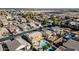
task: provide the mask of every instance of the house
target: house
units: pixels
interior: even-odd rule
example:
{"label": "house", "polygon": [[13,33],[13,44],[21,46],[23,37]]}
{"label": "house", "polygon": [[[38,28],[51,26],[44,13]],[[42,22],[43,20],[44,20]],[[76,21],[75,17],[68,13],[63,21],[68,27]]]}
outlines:
{"label": "house", "polygon": [[55,45],[56,44],[63,41],[63,37],[61,37],[55,40],[54,41]]}
{"label": "house", "polygon": [[34,22],[37,27],[41,27],[42,26],[40,22]]}
{"label": "house", "polygon": [[20,30],[24,31],[28,31],[30,29],[29,25],[28,27],[26,23],[23,23],[17,26],[21,29]]}
{"label": "house", "polygon": [[21,23],[26,23],[27,21],[25,18],[21,17],[20,16]]}
{"label": "house", "polygon": [[16,26],[12,25],[8,25],[8,29],[12,32],[10,33],[17,34],[23,32]]}
{"label": "house", "polygon": [[3,27],[3,24],[1,20],[0,21],[0,27]]}
{"label": "house", "polygon": [[76,25],[76,22],[74,21],[70,21],[70,25]]}
{"label": "house", "polygon": [[61,46],[57,48],[56,51],[74,51],[74,49],[71,49]]}
{"label": "house", "polygon": [[72,33],[76,34],[74,35],[79,35],[79,31],[73,31]]}
{"label": "house", "polygon": [[0,16],[0,19],[3,25],[6,26],[8,23],[7,18],[6,20],[5,14],[4,16]]}
{"label": "house", "polygon": [[0,46],[0,51],[3,51],[3,48],[1,43]]}
{"label": "house", "polygon": [[50,36],[47,40],[48,40],[52,42],[56,41],[58,38],[58,36],[54,35]]}
{"label": "house", "polygon": [[20,22],[19,22],[15,20],[11,22],[14,23],[12,24],[16,26],[20,25]]}
{"label": "house", "polygon": [[75,21],[79,21],[79,19],[75,19]]}
{"label": "house", "polygon": [[[2,42],[2,46],[4,51],[9,51],[8,46],[7,47],[8,42],[10,45],[12,41],[9,39],[10,40],[6,40]],[[6,44],[6,43],[7,43],[7,44]]]}
{"label": "house", "polygon": [[6,19],[2,19],[2,22],[4,26],[7,26],[8,25],[8,21]]}
{"label": "house", "polygon": [[10,35],[9,31],[5,28],[0,28],[0,36],[2,37],[6,37]]}
{"label": "house", "polygon": [[0,38],[3,38],[2,34],[0,34]]}
{"label": "house", "polygon": [[70,20],[65,20],[63,21],[62,21],[60,25],[63,26],[67,26],[67,28]]}
{"label": "house", "polygon": [[32,28],[37,28],[37,27],[34,22],[30,22],[28,25]]}
{"label": "house", "polygon": [[36,32],[32,32],[25,35],[28,37],[28,41],[30,41],[33,45],[34,46],[39,45],[39,42],[43,39],[42,34],[41,32],[37,31]]}
{"label": "house", "polygon": [[53,33],[53,32],[49,30],[43,29],[42,32],[43,36],[47,37],[45,38],[50,38]]}
{"label": "house", "polygon": [[19,21],[20,21],[19,17],[16,15],[13,16],[14,20]]}
{"label": "house", "polygon": [[54,22],[51,20],[49,20],[48,23],[51,24]]}
{"label": "house", "polygon": [[6,17],[7,20],[12,20],[12,18],[11,14],[8,13]]}
{"label": "house", "polygon": [[62,29],[58,27],[51,27],[51,31],[52,29],[55,33],[60,34]]}
{"label": "house", "polygon": [[66,48],[62,46],[61,46],[57,48],[56,51],[64,51]]}
{"label": "house", "polygon": [[77,21],[70,21],[69,26],[71,28],[75,29],[79,29],[79,22]]}
{"label": "house", "polygon": [[[52,42],[54,42],[56,39],[58,41],[59,36],[57,35],[58,34],[50,30],[45,30],[45,28],[42,32],[43,36],[48,40]],[[60,41],[61,41],[61,40],[60,39]]]}
{"label": "house", "polygon": [[64,46],[71,49],[79,50],[79,42],[71,39],[72,40],[69,40],[65,43],[63,43],[63,47]]}
{"label": "house", "polygon": [[36,18],[35,16],[36,20],[38,20],[40,22],[44,19],[40,16],[36,16]]}
{"label": "house", "polygon": [[23,51],[28,50],[29,50],[31,46],[30,44],[21,38],[21,36],[16,36],[18,37],[14,37],[16,38],[12,41],[10,41],[6,42],[6,44],[8,47],[10,51],[14,51],[25,50]]}

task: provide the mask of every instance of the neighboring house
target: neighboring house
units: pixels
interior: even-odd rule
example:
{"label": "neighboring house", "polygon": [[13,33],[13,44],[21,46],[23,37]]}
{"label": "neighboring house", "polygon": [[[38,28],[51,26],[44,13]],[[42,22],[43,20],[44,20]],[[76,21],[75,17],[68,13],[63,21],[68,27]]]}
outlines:
{"label": "neighboring house", "polygon": [[4,14],[4,16],[0,16],[0,19],[4,26],[8,25],[8,22],[5,16]]}
{"label": "neighboring house", "polygon": [[14,51],[25,50],[29,50],[31,46],[30,44],[21,38],[21,36],[17,36],[19,37],[14,37],[16,38],[12,41],[10,41],[6,42],[7,45],[10,51]]}
{"label": "neighboring house", "polygon": [[9,51],[8,47],[6,43],[11,44],[12,41],[9,39],[10,40],[6,40],[2,42],[2,46],[4,51]]}
{"label": "neighboring house", "polygon": [[26,23],[24,23],[17,26],[23,31],[28,31],[30,29],[29,25],[28,27]]}
{"label": "neighboring house", "polygon": [[3,24],[1,20],[0,21],[0,27],[3,27]]}
{"label": "neighboring house", "polygon": [[70,21],[70,25],[76,25],[76,22],[72,21]]}
{"label": "neighboring house", "polygon": [[40,22],[35,22],[34,22],[36,26],[37,24],[37,27],[41,27],[42,26]]}
{"label": "neighboring house", "polygon": [[3,38],[2,34],[0,34],[0,38]]}
{"label": "neighboring house", "polygon": [[2,19],[2,22],[4,26],[7,26],[8,25],[8,21],[6,19]]}
{"label": "neighboring house", "polygon": [[56,51],[74,51],[74,49],[71,49],[61,46],[57,48]]}
{"label": "neighboring house", "polygon": [[61,32],[61,28],[57,27],[51,27],[51,28],[55,33],[60,34]]}
{"label": "neighboring house", "polygon": [[0,45],[0,51],[3,51],[3,48],[1,44]]}
{"label": "neighboring house", "polygon": [[14,23],[12,24],[16,26],[20,25],[20,22],[19,22],[15,20],[11,22]]}
{"label": "neighboring house", "polygon": [[13,34],[17,34],[22,32],[18,27],[13,25],[9,25],[8,28]]}
{"label": "neighboring house", "polygon": [[76,34],[74,35],[79,35],[79,31],[73,31],[72,33]]}
{"label": "neighboring house", "polygon": [[43,29],[42,32],[42,33],[47,39],[50,38],[53,33],[52,31]]}
{"label": "neighboring house", "polygon": [[57,39],[53,42],[56,44],[63,41],[64,40],[63,37],[61,37]]}
{"label": "neighboring house", "polygon": [[68,47],[66,48],[74,49],[79,51],[79,42],[71,39],[72,40],[69,40],[65,43],[63,43],[63,46]]}
{"label": "neighboring house", "polygon": [[12,18],[11,14],[8,14],[6,17],[7,20],[12,20]]}
{"label": "neighboring house", "polygon": [[21,23],[26,23],[27,21],[25,18],[21,17],[20,16]]}
{"label": "neighboring house", "polygon": [[71,28],[75,29],[79,29],[79,22],[74,21],[70,21],[69,26]]}
{"label": "neighboring house", "polygon": [[28,25],[32,28],[37,28],[37,27],[34,22],[30,22]]}
{"label": "neighboring house", "polygon": [[74,20],[79,22],[79,19],[76,19]]}

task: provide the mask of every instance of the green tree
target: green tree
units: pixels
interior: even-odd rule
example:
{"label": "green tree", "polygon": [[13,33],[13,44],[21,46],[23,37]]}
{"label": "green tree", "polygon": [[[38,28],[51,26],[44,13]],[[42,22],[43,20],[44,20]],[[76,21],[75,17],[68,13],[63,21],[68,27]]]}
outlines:
{"label": "green tree", "polygon": [[44,25],[48,23],[48,19],[46,18],[42,21],[42,25]]}
{"label": "green tree", "polygon": [[61,22],[61,20],[59,19],[54,19],[52,25],[57,26],[59,26]]}
{"label": "green tree", "polygon": [[26,18],[30,19],[34,19],[34,14],[32,12],[28,12],[25,14],[23,14],[23,17]]}
{"label": "green tree", "polygon": [[65,16],[65,19],[70,19],[70,17],[69,16]]}
{"label": "green tree", "polygon": [[54,15],[50,15],[50,19],[53,20],[54,19]]}

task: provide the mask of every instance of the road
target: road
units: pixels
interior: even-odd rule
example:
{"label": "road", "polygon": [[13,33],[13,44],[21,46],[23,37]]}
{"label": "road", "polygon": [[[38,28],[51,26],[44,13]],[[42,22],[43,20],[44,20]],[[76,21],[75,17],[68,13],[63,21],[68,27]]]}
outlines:
{"label": "road", "polygon": [[1,37],[0,42],[7,40],[9,40],[16,37],[17,36],[21,36],[27,33],[33,32],[36,31],[40,31],[40,29],[43,29],[47,27],[52,27],[52,25],[45,25],[43,26],[38,28],[32,29],[28,31],[23,32],[15,35],[11,35],[8,37],[2,38]]}

